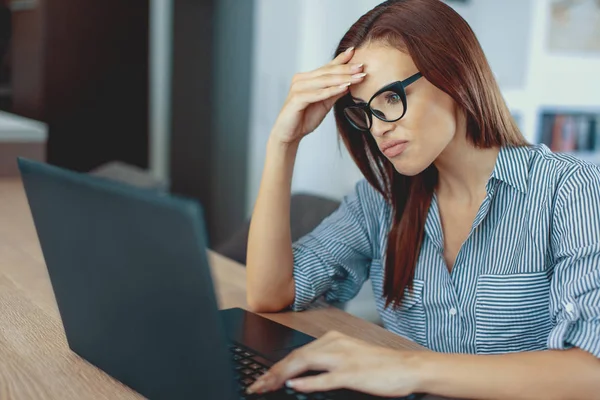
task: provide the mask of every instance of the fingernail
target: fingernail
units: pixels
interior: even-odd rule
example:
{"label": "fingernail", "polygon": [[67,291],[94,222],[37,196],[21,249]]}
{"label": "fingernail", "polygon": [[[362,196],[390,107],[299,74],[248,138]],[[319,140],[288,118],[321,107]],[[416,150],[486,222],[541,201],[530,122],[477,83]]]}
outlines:
{"label": "fingernail", "polygon": [[352,79],[359,79],[364,77],[368,74],[364,73],[360,73],[358,74],[352,75]]}
{"label": "fingernail", "polygon": [[347,54],[348,54],[355,49],[353,48],[355,47],[350,47],[344,52]]}
{"label": "fingernail", "polygon": [[351,84],[352,83],[349,82],[345,83],[339,86],[341,88],[345,88],[351,85]]}
{"label": "fingernail", "polygon": [[358,71],[362,68],[364,64],[360,63],[362,64],[359,64],[353,65],[351,69],[354,71]]}
{"label": "fingernail", "polygon": [[286,381],[285,385],[290,388],[293,388],[295,383],[293,382],[295,381],[289,380],[287,381]]}

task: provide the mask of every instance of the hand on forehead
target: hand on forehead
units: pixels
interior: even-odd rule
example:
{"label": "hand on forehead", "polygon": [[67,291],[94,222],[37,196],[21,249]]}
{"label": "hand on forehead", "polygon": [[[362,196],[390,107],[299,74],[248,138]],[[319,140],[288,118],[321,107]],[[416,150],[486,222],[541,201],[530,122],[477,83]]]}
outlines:
{"label": "hand on forehead", "polygon": [[356,49],[350,63],[364,64],[363,70],[367,75],[363,82],[350,86],[350,93],[355,99],[359,99],[365,102],[380,89],[390,83],[406,79],[416,73],[417,69],[412,59],[409,55],[398,50],[392,47],[378,44],[374,44]]}

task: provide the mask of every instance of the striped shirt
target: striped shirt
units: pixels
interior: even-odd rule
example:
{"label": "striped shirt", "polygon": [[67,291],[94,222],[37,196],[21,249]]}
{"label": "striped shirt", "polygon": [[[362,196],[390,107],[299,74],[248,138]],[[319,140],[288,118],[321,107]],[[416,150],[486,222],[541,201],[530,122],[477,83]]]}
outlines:
{"label": "striped shirt", "polygon": [[323,295],[328,302],[344,302],[353,298],[369,278],[385,328],[438,352],[488,354],[579,347],[600,358],[600,168],[567,155],[554,154],[544,145],[526,147],[505,147],[500,150],[494,169],[486,186],[487,195],[457,256],[454,267],[449,272],[443,257],[443,235],[437,199],[434,195],[426,220],[424,237],[416,268],[413,291],[407,291],[399,309],[386,308],[383,287],[387,235],[391,226],[392,208],[365,180],[359,182],[354,193],[345,197],[340,207],[314,230],[293,244],[296,296],[292,309],[301,310]]}

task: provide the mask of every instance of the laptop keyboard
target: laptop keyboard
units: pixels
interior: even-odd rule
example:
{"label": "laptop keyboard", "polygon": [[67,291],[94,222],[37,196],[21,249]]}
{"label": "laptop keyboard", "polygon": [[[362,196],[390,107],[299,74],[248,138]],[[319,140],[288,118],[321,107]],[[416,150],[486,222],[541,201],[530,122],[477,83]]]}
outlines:
{"label": "laptop keyboard", "polygon": [[[284,388],[272,393],[258,394],[254,394],[250,395],[246,394],[246,389],[251,385],[272,366],[272,362],[254,353],[250,350],[234,344],[231,344],[230,350],[235,371],[234,375],[240,386],[239,397],[240,400],[339,400],[343,399],[348,400],[359,400],[375,399],[375,397],[345,390],[340,390],[323,393],[303,393],[297,392],[290,388]],[[402,399],[408,400],[417,399],[419,396],[413,395]]]}

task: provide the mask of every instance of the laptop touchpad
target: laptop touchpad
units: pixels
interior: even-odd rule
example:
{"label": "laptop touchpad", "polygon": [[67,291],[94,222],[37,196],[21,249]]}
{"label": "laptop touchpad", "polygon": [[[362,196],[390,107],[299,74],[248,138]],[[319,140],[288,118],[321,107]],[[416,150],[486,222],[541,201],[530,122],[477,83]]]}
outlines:
{"label": "laptop touchpad", "polygon": [[219,311],[223,320],[226,333],[229,339],[253,350],[274,361],[278,360],[289,353],[293,348],[306,345],[315,339],[305,334],[265,318],[238,308]]}

